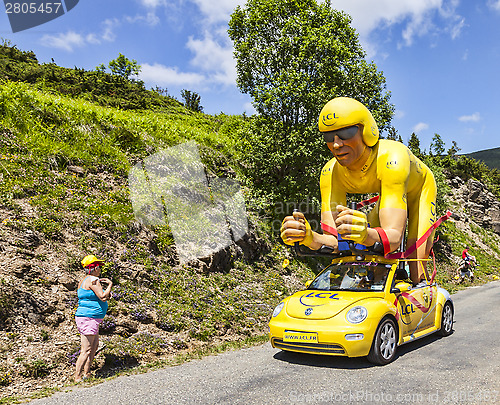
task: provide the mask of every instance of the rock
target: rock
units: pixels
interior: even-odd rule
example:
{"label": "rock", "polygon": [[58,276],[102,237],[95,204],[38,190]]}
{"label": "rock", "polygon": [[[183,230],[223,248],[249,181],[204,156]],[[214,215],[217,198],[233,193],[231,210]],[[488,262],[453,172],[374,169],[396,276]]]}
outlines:
{"label": "rock", "polygon": [[490,229],[497,233],[500,233],[500,203],[496,198],[494,194],[490,192],[484,184],[476,180],[470,179],[467,183],[461,186],[459,191],[465,201],[464,205],[469,217],[465,217],[465,223],[469,218],[486,229]]}
{"label": "rock", "polygon": [[44,321],[47,325],[52,326],[56,326],[63,322],[65,318],[64,314],[62,312],[58,311],[45,317]]}
{"label": "rock", "polygon": [[463,180],[459,177],[458,176],[454,178],[450,181],[451,186],[454,188],[458,188],[462,186],[463,184]]}
{"label": "rock", "polygon": [[117,319],[116,324],[115,333],[121,336],[125,336],[126,337],[131,335],[137,332],[138,330],[138,323],[129,319],[126,319],[122,318],[118,320]]}
{"label": "rock", "polygon": [[68,166],[67,169],[68,171],[76,174],[80,176],[83,176],[85,172],[84,168],[83,168],[79,166]]}
{"label": "rock", "polygon": [[43,319],[43,317],[41,314],[35,313],[28,313],[27,316],[28,321],[33,324],[37,325],[42,323]]}
{"label": "rock", "polygon": [[62,275],[62,276],[58,278],[58,283],[64,286],[67,290],[72,291],[76,290],[79,281],[75,280],[67,275]]}
{"label": "rock", "polygon": [[22,238],[21,242],[24,247],[32,248],[36,248],[37,247],[42,243],[40,238],[38,234],[30,230],[27,230]]}
{"label": "rock", "polygon": [[26,274],[28,274],[31,270],[31,265],[28,261],[24,260],[20,259],[22,260],[18,260],[13,263],[12,272],[16,277],[20,278],[24,278]]}

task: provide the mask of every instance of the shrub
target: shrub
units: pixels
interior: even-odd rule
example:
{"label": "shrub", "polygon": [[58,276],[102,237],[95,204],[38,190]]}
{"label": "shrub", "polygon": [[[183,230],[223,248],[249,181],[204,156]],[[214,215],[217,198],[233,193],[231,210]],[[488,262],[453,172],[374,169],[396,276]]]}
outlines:
{"label": "shrub", "polygon": [[24,364],[25,369],[22,375],[26,377],[37,378],[41,378],[46,376],[49,374],[52,367],[44,360],[39,359],[37,360],[33,360],[32,362]]}

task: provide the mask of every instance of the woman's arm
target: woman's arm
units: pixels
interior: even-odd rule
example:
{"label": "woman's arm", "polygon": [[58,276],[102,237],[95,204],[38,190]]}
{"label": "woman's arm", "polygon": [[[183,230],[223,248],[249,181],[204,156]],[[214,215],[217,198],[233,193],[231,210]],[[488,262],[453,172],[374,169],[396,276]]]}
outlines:
{"label": "woman's arm", "polygon": [[[111,280],[110,280],[106,278],[101,278],[103,279],[98,279],[93,281],[90,286],[90,287],[94,293],[95,293],[99,300],[103,301],[107,301],[110,297],[111,290],[112,284]],[[103,288],[101,284],[101,280],[105,282],[109,283],[106,289],[103,292]]]}

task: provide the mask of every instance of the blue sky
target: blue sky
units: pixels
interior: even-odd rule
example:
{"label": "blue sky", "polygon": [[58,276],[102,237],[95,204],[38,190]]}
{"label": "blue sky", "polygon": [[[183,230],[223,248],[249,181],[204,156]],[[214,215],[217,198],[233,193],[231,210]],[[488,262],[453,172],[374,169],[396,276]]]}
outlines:
{"label": "blue sky", "polygon": [[[428,149],[434,133],[439,133],[449,149],[452,139],[466,153],[500,146],[497,122],[499,115],[500,103],[497,96],[500,92],[500,0],[338,0],[332,0],[332,6],[351,15],[369,60],[373,60],[384,73],[396,112],[392,122],[406,143],[412,132],[417,132],[423,148]],[[167,89],[169,94],[179,99],[181,89],[199,92],[205,112],[211,114],[223,112],[230,114],[252,113],[251,99],[239,91],[235,83],[236,74],[231,42],[227,35],[227,22],[236,5],[244,5],[244,0],[80,0],[79,4],[67,14],[45,24],[22,32],[12,33],[4,6],[0,4],[0,37],[9,40],[20,49],[34,51],[40,62],[50,62],[52,58],[60,66],[93,69],[101,63],[106,64],[121,53],[142,65],[141,78],[148,88],[158,86]]]}

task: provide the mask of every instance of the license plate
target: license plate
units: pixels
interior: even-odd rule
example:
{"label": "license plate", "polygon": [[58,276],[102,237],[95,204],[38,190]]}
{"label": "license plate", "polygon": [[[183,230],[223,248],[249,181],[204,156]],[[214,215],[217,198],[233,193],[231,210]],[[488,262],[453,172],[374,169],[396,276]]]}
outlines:
{"label": "license plate", "polygon": [[292,342],[299,343],[318,343],[318,335],[317,333],[309,332],[303,332],[285,331],[283,337],[283,341],[285,342],[294,343]]}

